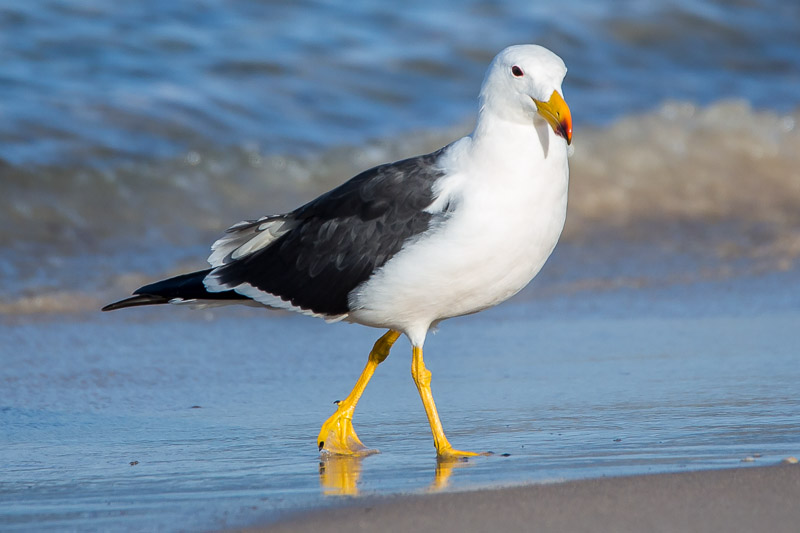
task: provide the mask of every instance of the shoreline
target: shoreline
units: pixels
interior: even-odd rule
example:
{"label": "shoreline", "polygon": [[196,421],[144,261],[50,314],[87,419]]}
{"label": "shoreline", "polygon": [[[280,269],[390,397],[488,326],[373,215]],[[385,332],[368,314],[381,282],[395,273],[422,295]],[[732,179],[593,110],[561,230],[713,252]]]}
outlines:
{"label": "shoreline", "polygon": [[313,511],[305,516],[294,515],[274,524],[235,530],[252,533],[381,531],[385,533],[414,531],[463,532],[499,531],[576,532],[614,531],[619,533],[648,531],[671,532],[700,531],[748,531],[795,532],[800,521],[800,466],[788,464],[602,478],[462,492],[367,498],[333,509]]}
{"label": "shoreline", "polygon": [[[421,523],[414,529],[440,531],[439,523],[477,525],[473,530],[499,531],[506,516],[546,526],[554,513],[578,513],[592,501],[562,494],[571,483],[524,488],[523,483],[738,466],[751,493],[732,500],[740,513],[765,506],[757,490],[774,485],[773,481],[749,482],[752,467],[799,455],[796,347],[798,315],[798,275],[793,272],[760,278],[681,286],[659,286],[538,296],[532,292],[507,305],[450,322],[427,341],[441,414],[455,445],[496,452],[497,456],[457,464],[450,478],[432,454],[430,431],[408,373],[410,349],[402,345],[384,362],[358,408],[358,430],[365,443],[384,452],[359,462],[321,465],[314,438],[336,399],[350,388],[376,332],[347,324],[333,325],[293,314],[269,315],[245,308],[216,310],[158,309],[121,314],[95,313],[15,322],[0,320],[3,394],[1,443],[5,462],[1,524],[14,531],[183,529],[205,531],[289,523],[319,517],[314,531],[347,523],[335,517],[360,516],[397,504]],[[628,496],[616,494],[607,505],[628,514],[640,497],[646,518],[658,514],[665,489],[637,490]],[[707,507],[691,492],[671,508]],[[365,498],[333,498],[327,494],[346,494],[354,486]],[[425,504],[441,502],[442,509],[407,506],[413,497]],[[469,515],[471,508],[482,509],[491,525]],[[489,487],[517,487],[510,490],[454,493]],[[701,496],[727,490],[706,484]],[[448,484],[448,491],[429,496],[425,491]],[[526,499],[517,495],[529,490],[544,491]],[[686,490],[665,490],[674,499]],[[552,502],[531,511],[531,502]]]}

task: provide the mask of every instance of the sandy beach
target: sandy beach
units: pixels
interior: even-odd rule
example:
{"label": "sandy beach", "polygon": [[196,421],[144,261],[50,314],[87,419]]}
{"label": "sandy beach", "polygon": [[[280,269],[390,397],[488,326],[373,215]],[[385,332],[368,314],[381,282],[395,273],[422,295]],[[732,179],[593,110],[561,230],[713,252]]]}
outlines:
{"label": "sandy beach", "polygon": [[800,522],[800,469],[796,464],[775,466],[596,479],[488,490],[359,500],[339,509],[316,512],[304,517],[294,517],[272,526],[241,531],[272,533],[326,533],[366,531],[396,532],[423,531],[473,533],[493,531],[548,532],[685,532],[696,531],[797,533]]}

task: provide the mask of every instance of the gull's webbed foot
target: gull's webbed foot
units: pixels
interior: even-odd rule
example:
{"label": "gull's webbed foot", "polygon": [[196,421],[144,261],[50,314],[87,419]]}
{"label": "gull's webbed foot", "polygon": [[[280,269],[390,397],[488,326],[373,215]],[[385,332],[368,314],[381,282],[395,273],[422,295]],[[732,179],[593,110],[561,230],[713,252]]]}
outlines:
{"label": "gull's webbed foot", "polygon": [[345,410],[340,407],[323,425],[318,436],[317,441],[320,452],[324,453],[348,456],[364,456],[378,453],[377,449],[370,449],[364,446],[353,429],[352,420],[352,411]]}
{"label": "gull's webbed foot", "polygon": [[448,444],[437,449],[437,455],[440,460],[448,461],[455,460],[465,459],[469,457],[484,456],[492,455],[492,452],[474,452],[457,450]]}

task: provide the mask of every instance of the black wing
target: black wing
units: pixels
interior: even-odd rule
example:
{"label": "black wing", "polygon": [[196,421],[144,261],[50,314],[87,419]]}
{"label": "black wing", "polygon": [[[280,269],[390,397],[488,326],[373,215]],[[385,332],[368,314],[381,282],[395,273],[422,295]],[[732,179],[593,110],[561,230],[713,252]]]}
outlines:
{"label": "black wing", "polygon": [[315,314],[337,316],[349,312],[348,294],[400,250],[405,242],[429,228],[433,215],[424,211],[434,200],[433,184],[445,174],[437,164],[444,148],[436,152],[373,168],[364,172],[282,218],[291,221],[293,228],[265,247],[214,269],[209,277],[223,290],[247,284],[266,294],[279,297],[297,307]]}

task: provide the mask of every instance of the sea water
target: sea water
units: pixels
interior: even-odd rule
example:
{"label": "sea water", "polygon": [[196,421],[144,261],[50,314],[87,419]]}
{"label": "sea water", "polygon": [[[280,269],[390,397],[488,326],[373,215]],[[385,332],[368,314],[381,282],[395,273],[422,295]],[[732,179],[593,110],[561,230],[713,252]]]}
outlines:
{"label": "sea water", "polygon": [[120,4],[89,0],[46,0],[39,2],[6,2],[0,9],[0,283],[8,312],[90,308],[101,297],[134,283],[165,273],[180,263],[199,267],[209,242],[238,220],[289,210],[372,165],[433,150],[470,131],[476,113],[477,95],[487,64],[498,50],[513,43],[539,42],[561,55],[570,68],[563,89],[575,120],[571,208],[567,239],[603,226],[634,228],[679,219],[700,222],[745,218],[757,226],[769,219],[797,223],[798,93],[800,82],[800,4],[778,0],[733,3],[707,0],[572,2],[405,2],[402,9],[382,2],[149,1]]}
{"label": "sea water", "polygon": [[[378,495],[633,473],[773,463],[800,452],[797,357],[800,298],[800,92],[800,5],[784,1],[552,2],[407,2],[400,8],[377,2],[108,2],[105,1],[6,2],[0,9],[0,497],[1,529],[203,530],[275,519],[287,512],[340,503],[344,494]],[[486,313],[445,323],[426,343],[426,357],[446,431],[456,446],[497,454],[461,465],[436,465],[423,410],[409,378],[409,347],[401,342],[376,375],[357,412],[356,427],[365,443],[384,452],[357,462],[320,461],[314,444],[318,427],[354,382],[378,331],[258,310],[140,309],[101,315],[98,307],[160,277],[204,266],[209,244],[235,221],[290,210],[369,166],[436,149],[472,129],[482,74],[495,53],[511,43],[541,43],[562,56],[570,69],[563,88],[575,120],[568,222],[561,243],[537,280],[510,303]]]}

